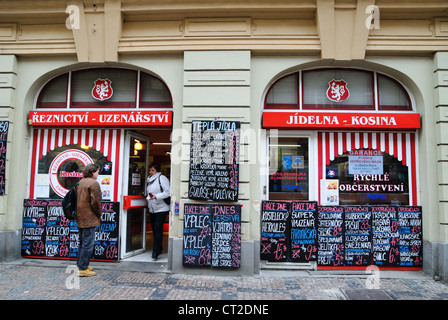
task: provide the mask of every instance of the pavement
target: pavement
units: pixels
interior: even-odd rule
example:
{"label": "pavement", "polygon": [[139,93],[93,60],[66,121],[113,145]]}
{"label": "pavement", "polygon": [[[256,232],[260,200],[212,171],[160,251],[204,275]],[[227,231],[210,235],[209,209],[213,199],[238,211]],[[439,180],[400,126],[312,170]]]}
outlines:
{"label": "pavement", "polygon": [[[169,272],[164,264],[154,264],[150,268],[148,264],[134,264],[91,262],[97,274],[93,277],[76,277],[75,262],[69,261],[22,258],[11,262],[0,262],[0,300],[130,300],[183,301],[173,312],[188,312],[186,301],[224,301],[241,300],[250,301],[261,300],[267,303],[275,301],[316,300],[448,300],[448,283],[441,281],[437,281],[421,271],[322,271],[300,270],[285,271],[273,270],[261,270],[260,275],[248,276],[235,276],[176,274]],[[205,311],[200,309],[191,309],[192,312]],[[219,309],[221,313],[225,314],[224,310]]]}

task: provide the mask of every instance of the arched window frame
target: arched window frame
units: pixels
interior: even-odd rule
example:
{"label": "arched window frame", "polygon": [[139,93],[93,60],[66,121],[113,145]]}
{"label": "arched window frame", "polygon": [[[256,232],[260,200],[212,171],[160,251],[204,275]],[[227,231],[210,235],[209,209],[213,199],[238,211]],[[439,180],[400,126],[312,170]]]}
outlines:
{"label": "arched window frame", "polygon": [[[416,112],[415,103],[412,95],[408,89],[398,80],[386,74],[377,71],[358,68],[340,68],[331,67],[327,68],[318,68],[299,70],[285,75],[275,80],[270,86],[266,92],[263,103],[264,110],[295,110],[302,111],[323,110],[342,111],[355,110],[369,112],[393,111],[398,112]],[[372,85],[373,107],[370,111],[365,108],[346,108],[342,107],[330,108],[304,108],[303,102],[304,96],[303,90],[304,84],[304,79],[303,74],[309,72],[321,71],[324,70],[339,70],[361,72],[370,73],[372,77]],[[379,75],[393,82],[402,90],[406,97],[408,104],[408,108],[399,108],[402,106],[396,106],[390,107],[380,105],[380,94],[378,78]],[[295,95],[297,98],[296,104],[280,104],[277,106],[268,106],[268,99],[271,92],[279,82],[291,76],[295,76],[297,80],[297,85]]]}
{"label": "arched window frame", "polygon": [[[133,108],[149,110],[150,109],[172,109],[173,107],[172,95],[166,84],[161,79],[143,71],[126,68],[118,68],[101,67],[97,68],[91,68],[75,70],[60,74],[48,80],[40,89],[35,98],[33,106],[33,110],[43,110],[48,109],[52,110],[59,109],[81,109],[104,108],[121,108],[126,109]],[[137,73],[136,74],[135,99],[133,105],[124,105],[124,104],[129,102],[125,100],[123,105],[112,106],[107,101],[103,101],[101,104],[82,107],[72,105],[72,91],[73,87],[72,85],[73,75],[76,73],[81,73],[87,71],[96,70],[94,69],[124,70]],[[169,97],[169,102],[146,102],[142,101],[144,87],[142,87],[142,75],[148,76],[160,82]],[[38,106],[46,89],[56,81],[63,77],[67,77],[65,103],[60,102],[60,105],[52,106]]]}

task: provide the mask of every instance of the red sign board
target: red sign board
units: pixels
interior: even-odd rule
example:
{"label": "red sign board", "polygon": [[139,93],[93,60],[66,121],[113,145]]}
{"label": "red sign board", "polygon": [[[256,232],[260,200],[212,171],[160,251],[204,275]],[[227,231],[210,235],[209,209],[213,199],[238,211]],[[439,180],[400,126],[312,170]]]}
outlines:
{"label": "red sign board", "polygon": [[29,114],[29,124],[38,127],[89,127],[112,128],[135,127],[168,127],[172,125],[172,111],[145,110],[139,111],[134,110],[118,111],[113,111],[106,110],[102,111],[31,111]]}
{"label": "red sign board", "polygon": [[333,129],[356,130],[362,129],[367,130],[414,130],[420,128],[420,115],[417,113],[350,113],[345,112],[341,113],[333,112],[263,112],[263,128],[301,129]]}

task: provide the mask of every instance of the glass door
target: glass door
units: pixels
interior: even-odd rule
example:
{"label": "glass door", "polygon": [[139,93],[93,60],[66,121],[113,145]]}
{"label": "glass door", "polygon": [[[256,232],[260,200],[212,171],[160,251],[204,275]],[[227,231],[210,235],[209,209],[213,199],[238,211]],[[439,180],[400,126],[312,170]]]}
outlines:
{"label": "glass door", "polygon": [[317,183],[315,179],[315,172],[314,135],[301,133],[295,134],[291,132],[286,133],[280,132],[275,136],[270,136],[268,148],[269,169],[268,176],[267,195],[269,200],[291,200],[304,201],[315,200]]}
{"label": "glass door", "polygon": [[146,214],[147,202],[145,196],[145,184],[147,170],[149,151],[149,137],[141,135],[131,132],[127,132],[125,138],[124,170],[123,175],[123,209],[121,237],[121,257],[125,258],[142,253],[146,250]]}

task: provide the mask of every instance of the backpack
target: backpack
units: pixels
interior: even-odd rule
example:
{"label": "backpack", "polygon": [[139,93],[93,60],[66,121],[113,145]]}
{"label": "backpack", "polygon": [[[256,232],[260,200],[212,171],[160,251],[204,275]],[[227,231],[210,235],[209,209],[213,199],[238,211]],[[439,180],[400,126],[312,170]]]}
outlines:
{"label": "backpack", "polygon": [[67,192],[62,201],[62,206],[65,217],[70,220],[75,220],[76,218],[77,198],[77,188],[79,183],[77,183],[74,187]]}

